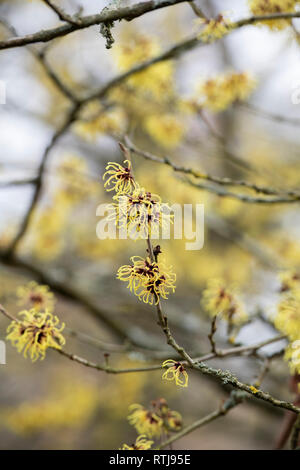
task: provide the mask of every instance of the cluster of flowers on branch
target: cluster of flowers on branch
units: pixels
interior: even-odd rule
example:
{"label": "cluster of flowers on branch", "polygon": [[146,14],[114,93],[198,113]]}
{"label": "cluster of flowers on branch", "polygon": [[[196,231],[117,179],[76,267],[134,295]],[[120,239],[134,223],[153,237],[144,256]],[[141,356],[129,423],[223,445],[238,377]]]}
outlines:
{"label": "cluster of flowers on branch", "polygon": [[15,320],[8,326],[7,333],[8,331],[7,339],[11,341],[12,345],[16,347],[19,353],[23,352],[24,357],[26,358],[28,353],[33,362],[39,359],[44,359],[48,348],[60,349],[65,343],[65,339],[61,333],[65,325],[63,324],[59,326],[59,321],[58,317],[51,314],[47,309],[43,312],[37,312],[35,308],[28,311],[24,310],[18,314],[22,317],[22,321]]}
{"label": "cluster of flowers on branch", "polygon": [[64,323],[60,324],[58,317],[53,314],[55,303],[55,299],[52,293],[47,286],[37,284],[35,281],[31,281],[27,285],[21,286],[17,289],[17,295],[19,299],[19,304],[28,308],[28,310],[24,310],[19,313],[20,320],[16,319],[11,322],[7,329],[7,340],[11,341],[12,345],[16,347],[19,353],[22,353],[26,359],[29,354],[30,359],[34,362],[39,359],[44,360],[47,348],[60,349],[65,343],[65,339],[62,333],[65,326]]}
{"label": "cluster of flowers on branch", "polygon": [[170,409],[167,402],[164,398],[160,398],[151,402],[151,408],[148,409],[139,404],[132,404],[129,408],[128,422],[133,426],[134,426],[139,435],[135,443],[130,446],[124,444],[121,449],[124,450],[146,450],[150,448],[154,442],[147,439],[150,438],[156,438],[158,439],[164,436],[168,436],[171,432],[178,432],[182,427],[182,418],[179,412]]}
{"label": "cluster of flowers on branch", "polygon": [[232,30],[234,25],[230,20],[226,18],[220,13],[216,18],[209,19],[203,18],[197,19],[196,22],[204,26],[198,36],[198,39],[204,42],[209,43],[221,38],[226,35]]}
{"label": "cluster of flowers on branch", "polygon": [[289,342],[285,352],[285,359],[288,361],[292,374],[300,374],[300,277],[298,273],[292,272],[283,272],[281,276],[282,283],[281,288],[281,300],[278,306],[277,313],[274,320],[275,327],[285,335],[286,335]]}
{"label": "cluster of flowers on branch", "polygon": [[172,272],[171,268],[166,267],[163,262],[152,262],[149,257],[145,258],[142,258],[138,256],[134,256],[131,258],[132,264],[122,266],[118,269],[117,278],[128,283],[127,287],[142,301],[151,305],[154,303],[157,304],[160,298],[167,299],[170,292],[175,292],[175,287],[176,275]]}
{"label": "cluster of flowers on branch", "polygon": [[249,318],[244,306],[239,298],[236,287],[231,285],[228,286],[223,279],[214,278],[208,281],[206,289],[204,290],[201,302],[206,312],[213,318],[218,317],[227,322],[228,328],[228,333],[231,334],[230,340],[234,341],[235,337],[238,332],[240,327],[247,322]]}
{"label": "cluster of flowers on branch", "polygon": [[[258,16],[263,15],[285,13],[293,13],[296,11],[296,7],[299,2],[298,0],[249,0],[249,6],[251,11],[253,15]],[[272,30],[281,30],[291,25],[291,20],[287,19],[274,19],[263,22]]]}
{"label": "cluster of flowers on branch", "polygon": [[[107,191],[114,190],[116,194],[112,197],[115,202],[110,205],[107,220],[113,220],[118,228],[125,231],[133,240],[142,239],[146,240],[158,235],[161,227],[172,222],[172,216],[169,205],[161,202],[160,197],[142,188],[134,179],[130,162],[125,160],[123,166],[119,164],[110,162],[107,166],[103,177],[105,181],[104,186]],[[145,257],[135,256],[131,257],[131,264],[122,266],[118,269],[117,278],[122,281],[128,283],[127,287],[142,301],[150,304],[158,304],[160,298],[167,299],[170,292],[175,292],[176,274],[163,261],[157,262],[158,253],[162,253],[157,245],[156,260],[152,260],[150,256]]]}

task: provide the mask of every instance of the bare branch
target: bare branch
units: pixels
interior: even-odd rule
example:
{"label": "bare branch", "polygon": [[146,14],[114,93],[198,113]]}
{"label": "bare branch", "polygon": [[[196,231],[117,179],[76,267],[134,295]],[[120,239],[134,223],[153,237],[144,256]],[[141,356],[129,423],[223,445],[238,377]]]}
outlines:
{"label": "bare branch", "polygon": [[281,204],[300,203],[300,195],[293,197],[286,196],[270,197],[266,198],[262,197],[255,197],[249,196],[245,194],[240,194],[225,190],[224,188],[195,182],[188,178],[184,178],[183,182],[184,181],[190,185],[196,188],[210,192],[220,197],[227,197],[231,198],[236,199],[242,202],[252,204]]}
{"label": "bare branch", "polygon": [[188,183],[202,189],[206,189],[216,193],[217,195],[237,198],[245,202],[262,203],[277,203],[296,202],[300,201],[300,193],[292,190],[285,191],[281,191],[246,181],[240,180],[237,181],[230,178],[223,178],[211,175],[189,168],[177,165],[172,162],[169,157],[165,157],[161,158],[150,153],[139,149],[126,136],[125,140],[127,147],[136,154],[148,160],[158,163],[170,166],[175,172],[182,173],[188,175],[223,186],[243,187],[265,195],[270,195],[278,196],[278,198],[269,199],[261,198],[254,198],[243,194],[239,194],[230,192],[210,186],[207,186],[196,183],[187,178]]}
{"label": "bare branch", "polygon": [[211,346],[211,350],[213,354],[218,355],[218,350],[217,352],[214,336],[217,330],[217,316],[214,316],[211,323],[211,330],[208,336]]}
{"label": "bare branch", "polygon": [[[121,20],[125,20],[130,21],[149,12],[170,6],[185,2],[189,2],[193,0],[162,0],[158,1],[151,0],[143,2],[127,7],[123,7],[116,10],[104,10],[99,14],[82,17],[78,24],[68,24],[55,28],[41,31],[21,37],[14,38],[0,41],[0,50],[19,47],[30,44],[41,42],[48,42],[56,38],[64,36],[76,31],[87,28],[94,25]],[[238,21],[234,23],[232,29],[238,29],[242,27],[260,22],[275,20],[299,18],[300,12],[292,13],[277,13],[265,15],[253,16]],[[200,42],[197,35],[193,38],[195,42],[191,47],[195,47]]]}
{"label": "bare branch", "polygon": [[239,107],[256,115],[270,120],[284,124],[287,124],[296,126],[300,126],[300,119],[298,118],[291,118],[289,117],[271,113],[257,107],[249,103],[241,103],[243,102],[239,103],[238,104]]}
{"label": "bare branch", "polygon": [[[39,63],[46,73],[50,79],[60,92],[64,94],[69,100],[75,103],[77,102],[77,98],[75,96],[67,86],[63,83],[59,77],[46,61],[46,48],[40,52],[30,45],[26,48]],[[0,19],[0,24],[5,27],[6,30],[11,34],[16,36],[17,32],[15,28],[11,25],[7,23],[4,19]]]}
{"label": "bare branch", "polygon": [[162,369],[161,365],[147,366],[139,368],[134,368],[120,369],[112,368],[105,364],[105,365],[98,364],[90,361],[77,355],[69,353],[63,350],[55,349],[55,351],[69,359],[87,367],[91,368],[111,374],[133,373],[146,372]]}
{"label": "bare branch", "polygon": [[165,441],[157,447],[157,451],[164,448],[180,439],[186,435],[203,426],[215,420],[220,417],[225,416],[228,412],[239,404],[245,399],[246,395],[242,392],[238,392],[232,391],[228,400],[225,401],[217,410],[202,418],[196,421],[192,424],[186,427],[176,434]]}
{"label": "bare branch", "polygon": [[104,9],[100,14],[91,15],[83,17],[75,24],[68,24],[51,29],[41,31],[21,37],[18,37],[7,40],[0,41],[0,50],[5,49],[19,47],[30,44],[41,42],[48,42],[56,38],[65,36],[75,31],[87,28],[94,25],[121,20],[125,20],[129,21],[145,14],[149,12],[181,3],[192,1],[190,0],[148,0],[150,1],[141,2],[131,6],[120,8],[116,10],[108,10]]}
{"label": "bare branch", "polygon": [[11,257],[13,253],[17,250],[19,244],[25,235],[29,226],[31,218],[39,201],[43,186],[44,172],[47,162],[48,157],[52,149],[57,141],[69,128],[74,121],[78,109],[78,105],[74,105],[68,114],[63,124],[55,133],[52,138],[50,143],[46,148],[39,167],[38,174],[36,181],[34,193],[29,208],[26,213],[18,233],[12,243],[7,252],[7,258]]}
{"label": "bare branch", "polygon": [[207,19],[207,17],[204,13],[202,9],[194,2],[196,1],[191,1],[193,2],[189,3],[190,6],[194,12],[197,17],[201,18]]}
{"label": "bare branch", "polygon": [[15,180],[0,182],[0,189],[14,186],[20,186],[33,185],[37,184],[37,178],[30,178],[26,179]]}

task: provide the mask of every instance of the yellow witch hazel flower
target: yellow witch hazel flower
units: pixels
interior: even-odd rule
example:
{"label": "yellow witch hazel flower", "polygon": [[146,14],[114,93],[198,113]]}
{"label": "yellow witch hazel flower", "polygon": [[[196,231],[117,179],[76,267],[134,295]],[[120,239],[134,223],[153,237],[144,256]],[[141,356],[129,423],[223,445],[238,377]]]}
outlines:
{"label": "yellow witch hazel flower", "polygon": [[162,418],[163,422],[164,430],[167,434],[170,432],[175,432],[179,431],[182,427],[182,416],[176,411],[170,409],[167,402],[164,398],[160,398],[153,401],[152,404],[153,407],[156,411],[158,415]]}
{"label": "yellow witch hazel flower", "polygon": [[118,228],[122,229],[128,233],[131,239],[135,240],[140,239],[146,239],[149,237],[157,238],[161,227],[168,226],[172,223],[173,217],[170,206],[166,203],[162,203],[161,198],[157,195],[145,190],[136,183],[136,186],[132,193],[118,193],[113,197],[114,203],[110,204],[109,209],[109,214],[106,220],[111,220],[115,221]]}
{"label": "yellow witch hazel flower", "polygon": [[283,271],[280,275],[281,284],[280,293],[284,293],[292,291],[296,289],[300,289],[300,275],[298,272],[288,271]]}
{"label": "yellow witch hazel flower", "polygon": [[45,207],[34,217],[33,224],[35,230],[32,230],[32,236],[29,241],[30,243],[30,248],[34,256],[40,260],[48,262],[59,256],[63,249],[64,243],[64,238],[62,235],[66,221],[66,214],[65,197],[60,198],[61,193],[56,193],[50,206]]}
{"label": "yellow witch hazel flower", "polygon": [[300,339],[300,289],[290,293],[289,295],[285,296],[278,306],[278,310],[274,320],[274,324],[276,328],[284,334],[287,335],[290,340],[293,341]]}
{"label": "yellow witch hazel flower", "polygon": [[88,199],[97,194],[98,190],[98,185],[96,181],[92,181],[88,173],[88,167],[84,159],[76,155],[66,154],[62,159],[57,169],[58,176],[60,181],[59,198],[60,205],[68,208],[68,206],[81,202]]}
{"label": "yellow witch hazel flower", "polygon": [[221,38],[230,32],[234,26],[234,25],[230,20],[225,18],[221,13],[214,19],[196,19],[196,23],[204,25],[203,29],[201,31],[198,36],[198,39],[204,42],[209,43]]}
{"label": "yellow witch hazel flower", "polygon": [[139,404],[133,404],[129,406],[130,413],[128,419],[129,423],[134,426],[136,430],[139,434],[143,434],[149,437],[160,437],[163,431],[163,420],[154,412],[148,410]]}
{"label": "yellow witch hazel flower", "polygon": [[207,312],[213,317],[219,315],[231,325],[240,325],[244,323],[248,320],[248,316],[243,306],[236,296],[236,293],[233,287],[226,287],[225,282],[221,279],[211,279],[208,283],[206,288],[203,293],[202,303]]}
{"label": "yellow witch hazel flower", "polygon": [[182,418],[179,412],[171,410],[168,410],[168,411],[165,418],[166,424],[167,429],[174,432],[178,432],[182,427]]}
{"label": "yellow witch hazel flower", "polygon": [[200,106],[214,112],[220,112],[228,108],[233,103],[236,101],[241,101],[246,99],[254,89],[255,85],[255,81],[249,74],[245,73],[230,72],[201,82],[198,87],[198,92],[200,96]]}
{"label": "yellow witch hazel flower", "polygon": [[37,312],[34,308],[28,311],[26,309],[18,314],[23,317],[22,321],[14,321],[8,326],[6,339],[11,341],[12,345],[16,347],[19,353],[23,352],[24,357],[27,358],[28,353],[33,363],[40,358],[41,360],[45,358],[46,350],[49,348],[60,349],[65,343],[65,339],[61,333],[64,328],[64,323],[59,327],[59,319],[51,314],[47,309],[43,312]]}
{"label": "yellow witch hazel flower", "polygon": [[150,305],[157,304],[161,298],[166,299],[168,298],[169,293],[175,291],[176,274],[172,272],[172,267],[168,267],[162,262],[159,263],[150,261],[150,258],[143,258],[139,256],[133,256],[131,259],[132,264],[121,266],[118,270],[117,275],[117,279],[128,283],[127,287],[141,300],[145,303],[149,303]]}
{"label": "yellow witch hazel flower", "polygon": [[282,283],[281,290],[283,296],[278,306],[277,313],[274,319],[274,325],[278,330],[288,337],[289,343],[285,351],[284,359],[288,362],[292,374],[296,373],[300,374],[300,282],[299,284],[300,278],[298,274],[294,272],[287,271],[280,274]]}
{"label": "yellow witch hazel flower", "polygon": [[[249,6],[251,11],[253,15],[257,16],[262,15],[266,15],[276,13],[292,13],[296,11],[296,6],[300,2],[297,0],[249,0]],[[291,25],[291,20],[287,19],[274,19],[272,20],[264,21],[260,23],[266,25],[272,30],[281,30]]]}
{"label": "yellow witch hazel flower", "polygon": [[144,125],[145,129],[150,136],[155,141],[159,144],[167,148],[175,148],[181,141],[183,137],[184,131],[184,126],[177,117],[170,114],[166,114],[158,115],[154,114],[146,117],[144,121]]}
{"label": "yellow witch hazel flower", "polygon": [[81,120],[76,123],[75,130],[83,139],[90,141],[95,141],[101,134],[114,135],[121,135],[125,133],[126,129],[126,116],[123,109],[116,107],[106,110],[98,103],[92,102],[85,106],[81,116]]}
{"label": "yellow witch hazel flower", "polygon": [[182,416],[176,411],[171,410],[168,405],[166,400],[164,398],[160,398],[151,402],[151,410],[147,409],[139,404],[134,404],[129,407],[130,413],[128,417],[129,423],[134,426],[138,433],[144,434],[148,437],[161,437],[162,433],[167,434],[170,432],[175,432],[181,429],[182,425]]}
{"label": "yellow witch hazel flower", "polygon": [[17,292],[17,296],[19,299],[18,304],[23,306],[25,305],[38,311],[47,309],[52,312],[55,304],[54,294],[50,291],[48,286],[44,285],[40,285],[33,280],[26,285],[18,287]]}
{"label": "yellow witch hazel flower", "polygon": [[108,162],[106,167],[106,171],[103,176],[103,180],[105,180],[104,187],[108,192],[113,190],[117,193],[121,193],[125,194],[130,193],[137,187],[136,183],[135,183],[131,168],[131,163],[128,159],[123,162],[123,166],[115,162]]}
{"label": "yellow witch hazel flower", "polygon": [[64,245],[63,240],[61,236],[62,235],[55,231],[47,231],[35,234],[35,238],[34,243],[32,250],[35,257],[44,262],[49,262],[56,258],[60,255],[63,250]]}
{"label": "yellow witch hazel flower", "polygon": [[292,374],[300,374],[300,339],[297,340],[292,342],[287,346],[287,347],[285,351],[284,358],[288,363]]}
{"label": "yellow witch hazel flower", "polygon": [[167,370],[163,373],[162,378],[163,379],[170,381],[175,381],[176,385],[183,387],[187,387],[188,385],[188,375],[182,363],[171,359],[167,359],[169,360],[164,361],[162,365],[163,368],[167,367]]}
{"label": "yellow witch hazel flower", "polygon": [[135,443],[130,446],[126,445],[128,444],[123,444],[121,448],[118,450],[147,450],[151,449],[152,445],[153,445],[153,441],[146,439],[148,438],[144,435],[139,435],[141,436],[138,436],[135,442]]}
{"label": "yellow witch hazel flower", "polygon": [[[114,52],[116,56],[116,61],[120,70],[124,72],[136,65],[150,59],[159,54],[161,49],[159,42],[152,38],[147,36],[138,34],[134,37],[128,37],[123,40],[122,44],[114,48]],[[172,85],[174,72],[172,63],[164,61],[153,65],[145,70],[135,74],[128,79],[127,83],[140,91],[149,93],[158,98],[172,93],[173,89]]]}

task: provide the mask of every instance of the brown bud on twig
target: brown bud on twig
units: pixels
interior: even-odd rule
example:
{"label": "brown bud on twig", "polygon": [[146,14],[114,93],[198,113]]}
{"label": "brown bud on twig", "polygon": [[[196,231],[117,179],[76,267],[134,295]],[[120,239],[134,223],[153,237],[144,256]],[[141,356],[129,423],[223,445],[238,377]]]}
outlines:
{"label": "brown bud on twig", "polygon": [[157,263],[158,255],[162,253],[160,245],[158,245],[154,247],[153,252],[155,259],[155,260]]}

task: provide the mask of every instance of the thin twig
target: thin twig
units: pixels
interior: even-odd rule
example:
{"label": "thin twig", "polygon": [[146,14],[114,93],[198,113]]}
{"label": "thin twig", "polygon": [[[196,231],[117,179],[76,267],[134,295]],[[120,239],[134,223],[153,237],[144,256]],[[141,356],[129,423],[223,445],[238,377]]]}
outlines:
{"label": "thin twig", "polygon": [[[168,342],[182,357],[186,358],[189,366],[193,369],[200,371],[205,375],[212,376],[221,380],[223,384],[229,384],[238,389],[246,392],[257,398],[267,402],[277,407],[292,411],[296,413],[300,413],[300,408],[291,403],[276,399],[269,394],[250,385],[240,382],[234,375],[227,371],[218,370],[207,366],[202,362],[197,362],[192,360],[182,347],[177,344],[172,336],[170,330],[167,335],[165,331],[166,326],[164,329]],[[139,372],[162,369],[162,366],[153,365],[141,368],[125,369],[117,369],[111,368],[106,365],[101,365],[90,361],[86,359],[59,349],[54,350],[73,361],[77,362],[88,367],[114,374],[120,373]],[[1,306],[0,307],[0,311],[11,320],[18,321]]]}
{"label": "thin twig", "polygon": [[296,419],[292,430],[290,446],[291,448],[291,450],[295,450],[298,446],[299,441],[300,429],[300,412],[298,416]]}
{"label": "thin twig", "polygon": [[19,230],[17,234],[7,251],[6,255],[9,259],[17,249],[21,241],[26,234],[32,217],[34,213],[36,207],[39,201],[42,191],[44,176],[44,171],[47,163],[48,157],[52,149],[58,140],[70,127],[74,121],[78,110],[78,106],[74,105],[68,114],[63,124],[55,133],[52,138],[50,143],[46,148],[44,153],[38,170],[38,174],[35,185],[34,193],[29,207],[26,213]]}
{"label": "thin twig", "polygon": [[[141,2],[128,7],[122,7],[118,9],[104,10],[99,14],[81,17],[79,24],[68,24],[52,29],[38,31],[37,33],[30,34],[20,37],[0,41],[0,50],[19,47],[30,44],[41,42],[48,42],[59,37],[65,36],[75,31],[87,28],[94,25],[121,20],[130,21],[149,12],[159,9],[175,5],[180,3],[193,1],[191,0],[162,0],[158,1],[150,0],[149,1]],[[265,15],[252,16],[233,23],[231,30],[238,29],[245,26],[252,25],[258,22],[263,22],[273,20],[291,19],[300,17],[300,12],[285,13],[276,13]],[[195,36],[188,40],[191,49],[201,42],[196,34]]]}
{"label": "thin twig", "polygon": [[292,197],[288,196],[266,197],[257,197],[249,196],[245,194],[240,194],[236,193],[226,190],[222,187],[218,187],[214,185],[203,184],[195,182],[190,179],[186,177],[182,180],[193,187],[210,192],[220,197],[227,197],[238,200],[245,203],[254,204],[283,204],[300,203],[300,195],[294,196]]}
{"label": "thin twig", "polygon": [[74,18],[66,13],[62,8],[58,6],[51,0],[44,0],[44,4],[45,2],[58,16],[61,20],[76,26],[80,26],[81,22],[81,20],[77,18]]}
{"label": "thin twig", "polygon": [[216,410],[203,418],[196,421],[192,424],[186,427],[176,434],[165,441],[155,449],[159,450],[164,448],[180,439],[186,435],[203,426],[215,420],[220,417],[225,416],[228,412],[239,404],[245,399],[247,395],[242,392],[237,392],[233,391],[230,395],[229,399],[225,402]]}
{"label": "thin twig", "polygon": [[213,354],[218,355],[218,352],[216,348],[216,344],[214,338],[214,336],[217,330],[217,315],[215,315],[212,320],[211,325],[211,330],[209,335],[208,336],[211,346],[211,350]]}
{"label": "thin twig", "polygon": [[[270,196],[275,196],[277,195],[281,202],[286,202],[300,201],[300,193],[292,190],[285,191],[281,191],[242,180],[233,180],[230,178],[224,178],[201,172],[192,168],[177,165],[171,161],[170,157],[159,157],[148,152],[141,150],[132,143],[126,135],[125,141],[128,148],[137,155],[153,162],[166,165],[172,168],[174,172],[182,173],[188,175],[190,175],[197,179],[201,179],[207,181],[223,186],[240,187],[245,187],[246,189],[250,189],[258,193]],[[256,202],[262,198],[252,198],[246,195],[241,195],[234,193],[226,193],[225,191],[224,195],[229,195],[240,198],[244,197],[256,201]],[[200,185],[189,180],[187,181],[199,187]],[[263,201],[269,202],[273,202],[273,200],[263,199]]]}
{"label": "thin twig", "polygon": [[[59,77],[56,73],[48,63],[46,59],[46,49],[40,50],[42,51],[38,51],[33,47],[29,45],[25,47],[38,62],[42,68],[43,68],[47,75],[59,91],[66,97],[74,103],[78,101],[76,97],[73,93]],[[1,17],[0,23],[8,32],[14,36],[17,36],[17,32],[15,28],[2,18]]]}
{"label": "thin twig", "polygon": [[194,11],[195,15],[199,17],[200,18],[208,19],[206,15],[205,15],[203,11],[195,2],[196,1],[191,1],[189,4],[193,11]]}
{"label": "thin twig", "polygon": [[256,115],[279,123],[292,125],[297,127],[300,126],[300,119],[298,118],[292,118],[285,116],[274,114],[259,108],[249,103],[243,103],[241,102],[237,104],[239,107]]}
{"label": "thin twig", "polygon": [[5,188],[13,186],[22,186],[33,185],[37,183],[37,178],[35,177],[33,178],[23,179],[17,180],[13,180],[0,182],[0,188]]}
{"label": "thin twig", "polygon": [[38,31],[37,33],[30,34],[20,37],[0,41],[0,49],[6,49],[25,46],[26,45],[41,42],[48,42],[54,39],[65,36],[73,32],[88,28],[88,27],[99,24],[121,20],[125,20],[129,21],[139,17],[149,12],[181,3],[192,1],[190,0],[150,0],[134,4],[131,6],[121,7],[118,9],[103,9],[101,13],[87,16],[80,18],[80,22],[73,24],[69,23],[52,29]]}
{"label": "thin twig", "polygon": [[154,371],[162,369],[162,366],[155,365],[151,366],[147,366],[139,368],[133,368],[119,369],[113,368],[107,365],[103,365],[92,362],[75,354],[69,353],[61,349],[55,349],[55,351],[71,360],[76,362],[87,367],[102,371],[111,374],[135,373],[144,372]]}

